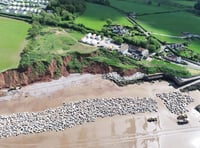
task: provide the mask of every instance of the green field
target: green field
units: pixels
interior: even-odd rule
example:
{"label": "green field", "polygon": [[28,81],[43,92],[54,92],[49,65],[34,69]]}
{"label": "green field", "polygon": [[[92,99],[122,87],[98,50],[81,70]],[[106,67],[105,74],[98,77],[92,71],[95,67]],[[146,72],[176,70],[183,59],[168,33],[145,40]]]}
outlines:
{"label": "green field", "polygon": [[[182,12],[165,13],[159,14],[154,14],[152,13],[159,12],[165,12],[173,10],[177,10],[181,8],[176,8],[173,4],[165,6],[166,5],[157,6],[158,1],[154,0],[152,5],[147,5],[145,0],[110,0],[112,6],[126,12],[136,12],[136,14],[138,14],[136,21],[148,31],[151,32],[155,33],[154,36],[163,41],[172,42],[172,43],[179,42],[185,42],[186,40],[170,37],[168,37],[168,35],[175,36],[182,36],[182,32],[190,32],[196,34],[200,34],[200,28],[199,30],[200,22],[200,17],[194,15],[194,14],[182,11]],[[189,48],[193,49],[196,53],[200,53],[200,41],[196,40],[197,41],[191,41],[190,44]],[[195,1],[177,0],[171,2],[181,4],[185,6],[190,6],[190,7],[194,5]],[[160,34],[165,34],[163,35],[158,35]]]}
{"label": "green field", "polygon": [[[137,18],[137,22],[143,26],[144,28],[150,32],[156,33],[169,35],[176,36],[182,36],[182,32],[190,32],[196,34],[200,34],[200,28],[199,30],[200,22],[200,17],[196,16],[191,13],[183,12],[175,12],[177,13],[160,14],[144,16],[141,16]],[[183,42],[186,40],[162,36],[160,35],[154,35],[158,38],[164,41],[171,42]],[[190,48],[191,46],[193,50],[199,53],[200,53],[200,41],[191,41],[191,43]]]}
{"label": "green field", "polygon": [[96,48],[94,47],[85,45],[78,42],[84,35],[80,33],[75,31],[71,31],[67,32],[60,28],[55,28],[47,27],[49,28],[44,28],[41,32],[42,35],[37,36],[37,41],[32,42],[32,45],[33,49],[39,53],[44,54],[44,53],[57,54],[65,54],[69,52],[73,52],[76,51],[82,53],[87,53],[96,50]]}
{"label": "green field", "polygon": [[136,12],[138,14],[151,13],[160,12],[175,10],[175,8],[170,8],[170,10],[168,6],[163,6],[165,5],[160,6],[160,7],[156,5],[148,5],[144,2],[138,1],[137,2],[129,0],[110,0],[111,5],[115,7],[116,8],[117,8],[126,12]]}
{"label": "green field", "polygon": [[191,7],[193,7],[195,3],[195,1],[191,1],[181,0],[176,0],[175,3],[180,4],[184,6]]}
{"label": "green field", "polygon": [[77,18],[76,23],[78,24],[82,24],[86,26],[87,27],[97,30],[101,30],[104,25],[106,24],[106,21],[109,17],[113,22],[114,23],[124,25],[126,25],[131,26],[132,24],[126,19],[125,15],[124,15],[112,8],[105,6],[96,4],[88,3],[87,4],[87,8],[83,15]]}
{"label": "green field", "polygon": [[27,23],[20,21],[6,18],[0,17],[0,58],[0,71],[2,71],[11,68],[16,68],[18,65],[20,58],[20,53],[22,50],[26,42],[25,41],[26,35],[27,37],[27,32],[30,27],[31,26]]}
{"label": "green field", "polygon": [[184,12],[178,12],[174,13],[170,13],[151,15],[145,16],[141,16],[137,18],[138,22],[142,24],[146,29],[152,32],[156,32],[171,35],[175,35],[177,36],[182,35],[182,32],[189,32],[193,33],[200,34],[200,28],[199,30],[200,21],[200,17],[198,17],[190,13]]}

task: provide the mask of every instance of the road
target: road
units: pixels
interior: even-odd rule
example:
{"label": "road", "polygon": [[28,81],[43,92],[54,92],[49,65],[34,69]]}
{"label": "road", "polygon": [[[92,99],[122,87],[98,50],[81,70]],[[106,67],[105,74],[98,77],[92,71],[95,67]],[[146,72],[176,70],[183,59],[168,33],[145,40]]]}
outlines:
{"label": "road", "polygon": [[167,37],[173,38],[184,39],[187,37],[185,36],[176,36],[164,34],[152,32],[149,32],[150,34],[155,35]]}

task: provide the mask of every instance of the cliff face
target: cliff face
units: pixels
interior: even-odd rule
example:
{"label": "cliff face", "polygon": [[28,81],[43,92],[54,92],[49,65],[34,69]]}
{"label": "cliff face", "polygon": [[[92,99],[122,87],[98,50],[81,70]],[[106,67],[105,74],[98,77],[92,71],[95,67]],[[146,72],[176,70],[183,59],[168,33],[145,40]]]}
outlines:
{"label": "cliff face", "polygon": [[[21,69],[15,69],[6,71],[2,73],[0,73],[0,89],[5,88],[7,88],[19,86],[23,86],[39,81],[50,81],[50,80],[59,78],[57,74],[58,71],[61,71],[61,74],[66,77],[67,76],[71,73],[71,71],[68,66],[69,62],[73,59],[72,58],[71,56],[67,56],[62,60],[62,64],[61,68],[59,67],[57,62],[56,60],[52,60],[52,61],[49,65],[46,72],[44,74],[40,74],[34,71],[34,68],[30,66],[24,71],[19,70]],[[82,73],[102,74],[112,72],[114,71],[119,73],[121,75],[130,75],[137,72],[137,70],[132,70],[122,71],[118,68],[113,67],[109,66],[108,65],[103,63],[94,62],[89,65],[90,66],[84,67],[83,66]]]}
{"label": "cliff face", "polygon": [[[58,68],[56,59],[55,61],[54,59],[50,64],[46,73],[41,75],[33,70],[33,67],[28,67],[28,69],[24,71],[22,71],[19,69],[15,69],[6,71],[2,73],[0,73],[0,89],[2,88],[6,88],[20,86],[28,85],[28,84],[39,81],[49,81],[52,79],[57,79],[56,72],[61,69],[59,68]],[[64,76],[68,76],[69,74],[69,72],[66,67],[69,62],[70,62],[71,58],[72,57],[68,56],[63,59],[63,60],[61,72],[63,75]]]}

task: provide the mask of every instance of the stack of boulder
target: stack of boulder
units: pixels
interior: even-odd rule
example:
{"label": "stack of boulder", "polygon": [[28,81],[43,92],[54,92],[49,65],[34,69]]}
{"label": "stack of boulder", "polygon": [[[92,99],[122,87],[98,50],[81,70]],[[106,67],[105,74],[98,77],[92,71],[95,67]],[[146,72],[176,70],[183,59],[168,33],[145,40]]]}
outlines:
{"label": "stack of boulder", "polygon": [[194,99],[188,95],[184,95],[179,92],[173,92],[171,93],[167,93],[157,94],[157,98],[158,96],[162,101],[163,99],[164,103],[171,113],[178,115],[185,113],[189,111],[186,107],[188,105],[194,101]]}
{"label": "stack of boulder", "polygon": [[97,118],[102,117],[100,118],[111,117],[117,115],[123,115],[140,113],[151,112],[157,112],[157,102],[150,98],[141,98],[143,99],[137,98],[113,98],[109,99],[88,99],[75,102],[68,103],[64,103],[63,106],[39,112],[30,112],[18,113],[10,115],[0,115],[0,138],[12,136],[16,136],[21,134],[25,134],[38,133],[49,131],[61,131],[67,128],[70,128],[88,122],[94,122]]}

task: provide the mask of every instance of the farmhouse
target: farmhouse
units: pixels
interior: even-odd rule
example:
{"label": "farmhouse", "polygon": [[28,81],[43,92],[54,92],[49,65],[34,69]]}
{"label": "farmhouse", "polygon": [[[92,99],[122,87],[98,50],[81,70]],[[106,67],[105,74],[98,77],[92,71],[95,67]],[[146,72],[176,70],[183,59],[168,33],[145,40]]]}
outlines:
{"label": "farmhouse", "polygon": [[178,57],[172,54],[171,55],[163,56],[163,58],[169,61],[181,64],[183,64],[183,61],[181,57]]}
{"label": "farmhouse", "polygon": [[138,60],[145,59],[149,56],[149,50],[147,49],[143,49],[145,48],[138,47],[131,45],[126,44],[122,44],[120,47],[120,49],[118,51],[124,55],[127,55],[132,57],[133,58]]}
{"label": "farmhouse", "polygon": [[129,45],[127,44],[123,44],[119,47],[121,48],[118,50],[121,54],[126,55],[132,55],[128,52],[129,48]]}
{"label": "farmhouse", "polygon": [[185,48],[185,47],[186,46],[181,43],[176,43],[174,44],[169,44],[165,47],[172,49],[181,50]]}
{"label": "farmhouse", "polygon": [[149,51],[150,50],[139,47],[137,47],[132,45],[124,44],[118,45],[114,43],[112,39],[105,37],[102,38],[100,35],[92,34],[93,33],[88,33],[86,36],[81,39],[81,42],[88,44],[93,46],[102,47],[113,50],[118,50],[121,54],[130,56],[135,59],[139,60],[148,58],[149,54]]}
{"label": "farmhouse", "polygon": [[112,25],[112,32],[120,35],[128,34],[129,33],[129,29],[126,28],[126,27],[118,25],[114,25],[113,27]]}
{"label": "farmhouse", "polygon": [[143,49],[145,48],[138,47],[131,45],[130,44],[128,52],[132,54],[132,57],[139,60],[142,59],[146,59],[149,55],[149,50],[147,49]]}

